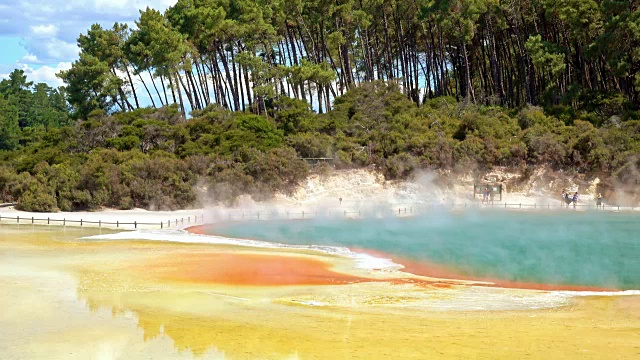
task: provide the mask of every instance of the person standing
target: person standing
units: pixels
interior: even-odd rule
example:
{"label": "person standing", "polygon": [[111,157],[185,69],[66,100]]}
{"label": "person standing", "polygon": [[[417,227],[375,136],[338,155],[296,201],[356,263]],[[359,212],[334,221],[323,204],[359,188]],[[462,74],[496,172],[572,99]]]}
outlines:
{"label": "person standing", "polygon": [[561,203],[561,208],[564,207],[565,203],[567,199],[568,193],[567,195],[566,189],[562,189],[561,198],[562,198]]}
{"label": "person standing", "polygon": [[578,201],[578,196],[579,198],[578,192],[576,191],[573,196],[573,206],[575,210],[576,206],[576,205]]}
{"label": "person standing", "polygon": [[603,207],[602,206],[602,195],[603,194],[599,193],[598,192],[596,202],[597,208]]}

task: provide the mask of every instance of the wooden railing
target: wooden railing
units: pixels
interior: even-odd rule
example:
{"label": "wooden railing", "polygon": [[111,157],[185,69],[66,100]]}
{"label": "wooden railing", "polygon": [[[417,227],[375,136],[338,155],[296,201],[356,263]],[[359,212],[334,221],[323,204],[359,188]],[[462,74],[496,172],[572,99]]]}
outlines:
{"label": "wooden railing", "polygon": [[136,221],[130,222],[93,220],[57,218],[40,218],[33,216],[17,216],[13,217],[0,215],[0,223],[7,222],[19,224],[75,226],[96,226],[100,228],[104,226],[111,227],[127,229],[128,228],[138,229],[140,227],[150,227],[162,229],[180,225],[191,224],[204,223],[204,215],[197,215],[172,219],[166,221],[152,222],[142,222]]}

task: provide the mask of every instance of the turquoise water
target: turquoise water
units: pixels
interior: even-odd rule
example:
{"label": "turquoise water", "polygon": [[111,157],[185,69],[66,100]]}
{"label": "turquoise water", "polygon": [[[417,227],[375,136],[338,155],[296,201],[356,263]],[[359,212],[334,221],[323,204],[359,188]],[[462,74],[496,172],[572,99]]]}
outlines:
{"label": "turquoise water", "polygon": [[507,280],[547,284],[593,286],[621,289],[640,289],[640,216],[632,214],[601,212],[556,212],[542,213],[530,212],[489,211],[483,212],[443,213],[410,218],[366,219],[362,220],[322,219],[298,221],[264,221],[233,223],[218,225],[210,232],[231,237],[257,239],[289,244],[342,246],[382,251],[402,258],[442,265],[464,275],[478,278],[489,277]]}

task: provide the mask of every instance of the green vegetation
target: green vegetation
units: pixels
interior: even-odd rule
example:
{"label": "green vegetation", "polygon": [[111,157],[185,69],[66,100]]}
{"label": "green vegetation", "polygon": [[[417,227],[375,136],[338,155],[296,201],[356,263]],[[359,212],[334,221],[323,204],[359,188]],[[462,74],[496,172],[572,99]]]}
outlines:
{"label": "green vegetation", "polygon": [[59,75],[67,84],[68,98],[76,117],[84,118],[94,109],[128,111],[144,106],[143,97],[155,108],[177,103],[184,117],[188,109],[201,110],[212,104],[236,111],[250,110],[263,115],[281,95],[304,100],[320,112],[330,111],[332,100],[363,83],[379,80],[398,82],[405,96],[419,106],[439,96],[450,96],[476,104],[520,107],[529,104],[552,109],[567,122],[584,112],[595,113],[592,122],[601,122],[609,116],[637,112],[640,98],[640,6],[637,1],[595,0],[416,0],[412,1],[324,0],[180,0],[164,13],[148,8],[141,12],[134,28],[118,23],[106,29],[96,24],[77,39],[81,54],[70,70]]}
{"label": "green vegetation", "polygon": [[637,184],[640,155],[640,6],[628,1],[575,0],[502,2],[494,0],[330,1],[180,0],[163,14],[150,8],[142,11],[134,29],[120,23],[107,30],[96,24],[78,38],[80,56],[70,69],[59,74],[66,86],[58,89],[28,82],[22,71],[16,70],[0,86],[0,201],[17,201],[21,209],[39,211],[137,207],[173,209],[196,205],[201,201],[232,201],[242,193],[261,199],[290,190],[308,174],[307,164],[299,158],[334,156],[336,167],[374,166],[390,178],[404,178],[419,168],[463,170],[504,166],[521,169],[541,165],[572,172],[596,174],[626,184]]}
{"label": "green vegetation", "polygon": [[314,114],[305,102],[282,97],[268,108],[268,116],[226,110],[214,105],[197,112],[188,122],[182,117],[177,106],[121,112],[110,115],[94,110],[85,121],[49,130],[39,127],[24,127],[19,146],[0,152],[0,195],[2,201],[17,201],[21,209],[39,211],[94,209],[106,206],[123,209],[134,207],[174,209],[197,205],[199,200],[232,201],[239,195],[248,194],[261,201],[276,192],[288,192],[309,174],[307,165],[300,157],[335,157],[336,167],[374,166],[390,178],[404,178],[418,168],[465,170],[499,165],[517,168],[542,165],[572,172],[595,173],[614,177],[622,182],[634,182],[640,151],[640,121],[611,119],[598,128],[588,121],[577,119],[569,125],[535,107],[525,107],[519,110],[459,103],[449,97],[436,98],[419,107],[400,92],[398,86],[375,81],[357,87],[335,100],[335,109],[325,114]]}

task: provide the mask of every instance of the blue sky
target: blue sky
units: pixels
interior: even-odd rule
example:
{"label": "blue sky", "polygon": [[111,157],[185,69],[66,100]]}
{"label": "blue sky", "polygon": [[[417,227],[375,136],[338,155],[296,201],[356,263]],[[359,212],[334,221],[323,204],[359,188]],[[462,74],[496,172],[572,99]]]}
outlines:
{"label": "blue sky", "polygon": [[30,81],[48,83],[54,87],[62,84],[54,75],[61,70],[68,69],[73,61],[79,56],[76,41],[78,35],[85,32],[94,22],[110,28],[115,22],[124,22],[133,25],[139,14],[138,10],[148,6],[162,11],[174,4],[177,0],[0,0],[0,77],[4,77],[16,68],[25,70]]}

